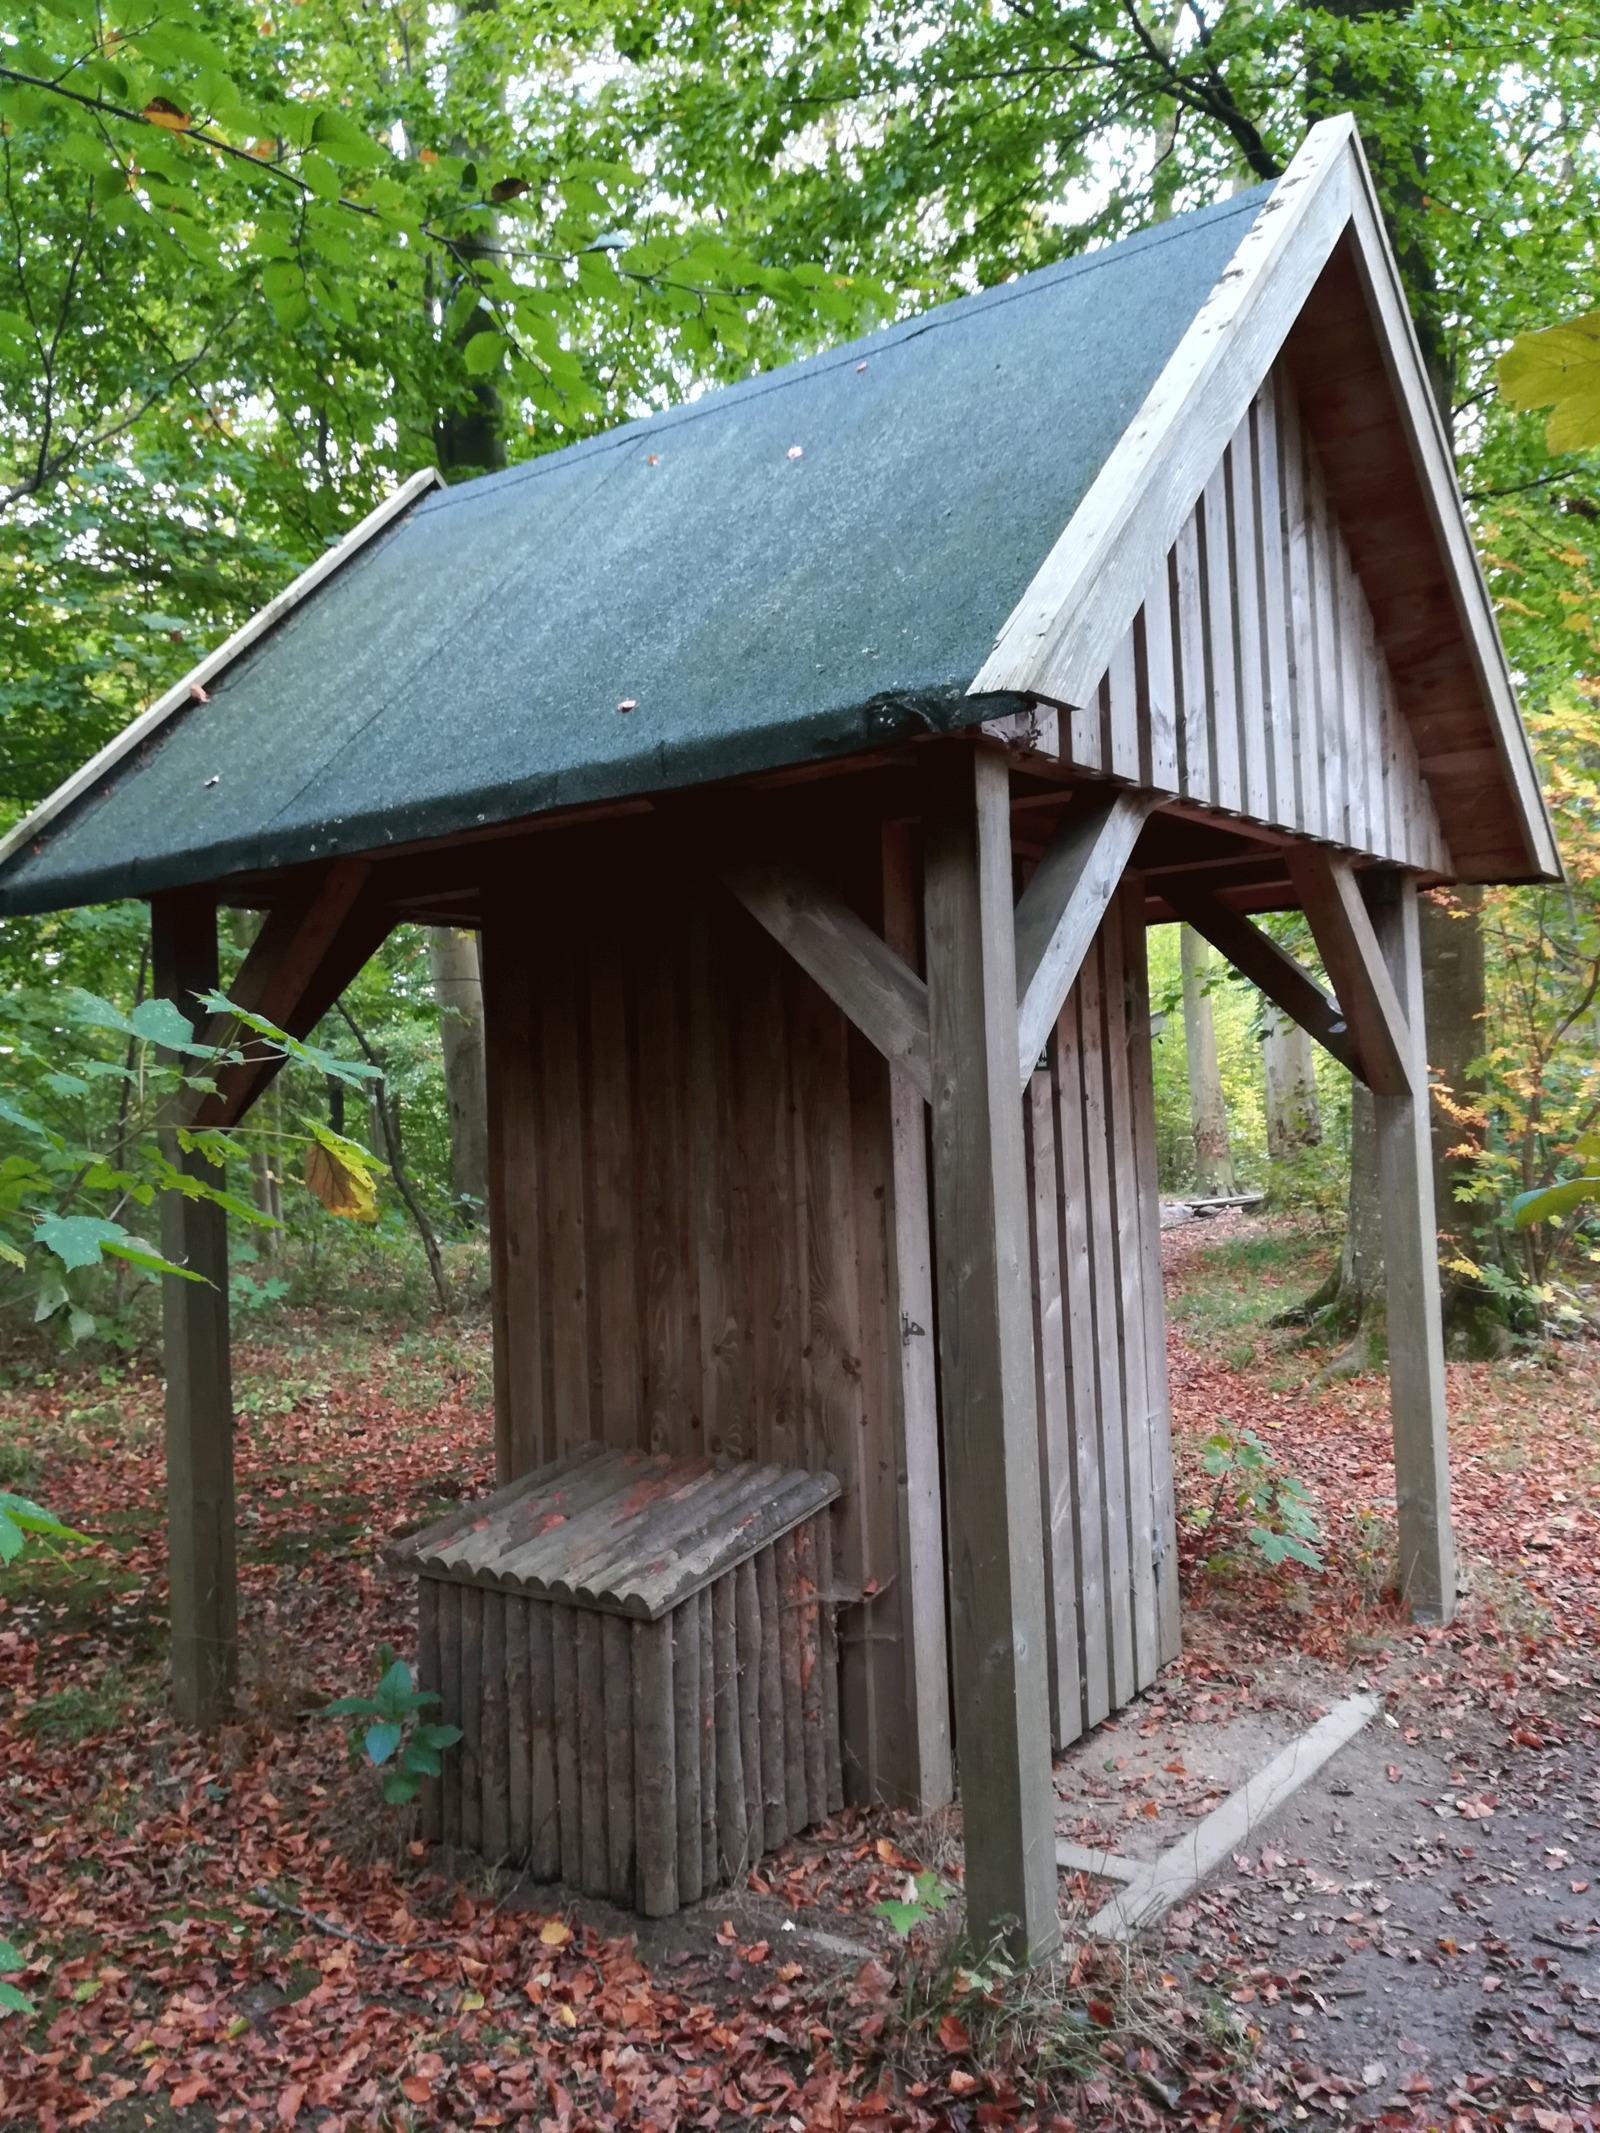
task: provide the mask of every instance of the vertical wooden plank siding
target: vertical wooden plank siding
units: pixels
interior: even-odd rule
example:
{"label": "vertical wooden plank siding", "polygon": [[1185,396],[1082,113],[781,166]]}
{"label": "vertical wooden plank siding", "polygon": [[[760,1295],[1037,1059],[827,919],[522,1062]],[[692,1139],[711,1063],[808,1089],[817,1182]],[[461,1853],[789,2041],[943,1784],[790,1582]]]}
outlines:
{"label": "vertical wooden plank siding", "polygon": [[498,920],[485,928],[483,944],[489,1131],[489,1205],[495,1369],[497,1477],[504,1483],[554,1456],[544,1412],[544,1318],[547,1288],[542,1275],[540,1202],[542,1107],[533,1004],[534,969],[530,966],[527,931],[509,920]]}
{"label": "vertical wooden plank siding", "polygon": [[1118,1707],[1136,1694],[1127,1488],[1126,1421],[1117,1318],[1118,1277],[1110,1164],[1110,1137],[1115,1124],[1108,1114],[1103,932],[1085,959],[1078,983],[1081,993],[1080,1038],[1082,1125],[1095,1398],[1078,1410],[1098,1435],[1093,1453],[1099,1476],[1105,1604],[1108,1632],[1110,1701]]}
{"label": "vertical wooden plank siding", "polygon": [[[462,1587],[450,1582],[441,1582],[437,1585],[439,1722],[463,1731],[460,1611]],[[441,1780],[441,1819],[443,1843],[452,1847],[462,1845],[462,1787],[463,1757],[459,1747],[444,1756]]]}
{"label": "vertical wooden plank siding", "polygon": [[1033,1291],[1050,1627],[1051,1709],[1055,1742],[1063,1746],[1150,1682],[1179,1649],[1175,1537],[1142,891],[1131,879],[1118,891],[1053,1035],[1051,1075],[1037,1074],[1024,1100],[1032,1213]]}
{"label": "vertical wooden plank siding", "polygon": [[1141,1316],[1146,1349],[1145,1378],[1149,1420],[1158,1642],[1157,1666],[1167,1665],[1179,1655],[1181,1639],[1169,1390],[1160,1234],[1156,1126],[1150,1027],[1150,1003],[1142,881],[1130,875],[1122,886],[1124,955],[1129,984],[1128,1037],[1134,1166],[1138,1197]]}
{"label": "vertical wooden plank siding", "polygon": [[1263,599],[1262,593],[1258,493],[1255,464],[1253,422],[1249,414],[1234,436],[1227,458],[1229,531],[1233,562],[1233,626],[1237,640],[1236,680],[1241,753],[1242,813],[1258,821],[1271,820],[1270,749],[1262,639]]}
{"label": "vertical wooden plank siding", "polygon": [[546,940],[536,1002],[542,1058],[543,1135],[541,1171],[545,1253],[551,1271],[548,1284],[550,1342],[546,1365],[551,1394],[550,1456],[562,1456],[590,1439],[592,1433],[590,1405],[589,1270],[586,1235],[582,1121],[586,1109],[584,1080],[579,1054],[579,966],[572,935],[557,928]]}
{"label": "vertical wooden plank siding", "polygon": [[[1064,726],[1060,751],[1068,761],[1100,774],[1110,774],[1419,869],[1449,869],[1438,818],[1403,717],[1385,713],[1393,683],[1290,380],[1281,368],[1268,378],[1179,531],[1163,572],[1116,647],[1098,691]],[[1386,760],[1394,794],[1380,811],[1376,766]]]}
{"label": "vertical wooden plank siding", "polygon": [[636,1622],[631,1625],[634,1713],[637,1904],[646,1916],[667,1916],[678,1908],[678,1840],[671,1620],[666,1618],[654,1623]]}
{"label": "vertical wooden plank siding", "polygon": [[1078,1737],[1083,1728],[1073,1450],[1060,1254],[1059,1217],[1060,1183],[1055,1140],[1055,1107],[1050,1062],[1031,1078],[1025,1101],[1026,1155],[1028,1164],[1041,1501],[1043,1525],[1052,1744],[1059,1749]]}
{"label": "vertical wooden plank siding", "polygon": [[510,1763],[507,1681],[506,1596],[498,1591],[487,1590],[482,1593],[481,1662],[481,1728],[480,1761],[482,1803],[480,1838],[484,1858],[496,1864],[509,1853],[509,1785]]}
{"label": "vertical wooden plank siding", "polygon": [[606,1845],[606,1889],[613,1900],[623,1904],[633,1900],[635,1875],[635,1827],[634,1710],[631,1625],[618,1616],[600,1617]]}
{"label": "vertical wooden plank siding", "polygon": [[1203,587],[1202,634],[1205,650],[1207,719],[1211,731],[1215,781],[1213,793],[1214,805],[1234,813],[1243,806],[1238,691],[1234,642],[1234,612],[1236,592],[1231,564],[1225,457],[1207,483],[1198,508]]}
{"label": "vertical wooden plank siding", "polygon": [[1270,377],[1256,396],[1251,419],[1256,477],[1254,487],[1260,562],[1260,617],[1269,753],[1269,822],[1298,823],[1302,818],[1290,664],[1284,516],[1275,391]]}
{"label": "vertical wooden plank siding", "polygon": [[1057,1205],[1071,1452],[1074,1557],[1078,1567],[1078,1616],[1084,1729],[1097,1725],[1112,1709],[1098,1380],[1085,1149],[1083,986],[1081,974],[1057,1024],[1054,1090],[1059,1179]]}
{"label": "vertical wooden plank siding", "polygon": [[1127,1501],[1133,1637],[1133,1680],[1143,1688],[1160,1668],[1155,1565],[1156,1528],[1143,1291],[1145,1272],[1140,1249],[1139,1210],[1141,1182],[1137,1174],[1130,1055],[1134,1034],[1128,1026],[1129,944],[1122,938],[1128,903],[1120,895],[1112,900],[1102,925],[1103,947],[1107,1117],[1110,1124],[1111,1229],[1116,1262],[1115,1321],[1125,1432]]}
{"label": "vertical wooden plank siding", "polygon": [[590,1021],[587,1082],[591,1126],[587,1144],[587,1248],[594,1270],[590,1286],[594,1327],[593,1395],[596,1401],[595,1433],[605,1444],[626,1450],[640,1443],[641,1373],[634,1209],[633,1127],[625,982],[626,922],[613,906],[602,907],[593,953],[588,959]]}
{"label": "vertical wooden plank siding", "polygon": [[[418,1584],[418,1647],[417,1684],[420,1689],[440,1694],[440,1675],[438,1581],[423,1577]],[[419,1828],[423,1842],[439,1842],[443,1835],[442,1777],[423,1777],[419,1794]],[[430,1707],[429,1716],[442,1723],[436,1716],[440,1706]]]}
{"label": "vertical wooden plank siding", "polygon": [[1210,805],[1215,796],[1205,650],[1205,616],[1198,513],[1186,520],[1171,555],[1171,581],[1180,713],[1178,725],[1180,789],[1186,797]]}
{"label": "vertical wooden plank siding", "polygon": [[464,1585],[460,1595],[458,1659],[461,1701],[458,1722],[463,1734],[459,1747],[461,1782],[461,1818],[460,1841],[468,1850],[479,1851],[482,1844],[482,1646],[483,1591]]}

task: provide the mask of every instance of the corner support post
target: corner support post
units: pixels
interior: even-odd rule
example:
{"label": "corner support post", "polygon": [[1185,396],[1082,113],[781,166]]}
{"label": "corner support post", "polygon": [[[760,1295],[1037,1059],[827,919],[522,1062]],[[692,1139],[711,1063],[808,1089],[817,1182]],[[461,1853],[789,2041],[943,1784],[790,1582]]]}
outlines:
{"label": "corner support post", "polygon": [[930,765],[925,837],[925,903],[939,1343],[950,1549],[950,1601],[970,1941],[979,1951],[1002,1938],[1013,1961],[1047,1957],[1059,1940],[1049,1722],[1044,1574],[1022,1106],[1017,1084],[1017,1010],[1008,768],[1000,750],[953,748]]}
{"label": "corner support post", "polygon": [[[218,1723],[228,1707],[237,1676],[237,1604],[226,1214],[218,1205],[170,1191],[161,1196],[162,1255],[204,1277],[199,1281],[163,1276],[163,1313],[172,1690],[176,1713],[183,1723],[204,1731]],[[209,888],[157,894],[151,903],[154,990],[177,1003],[197,1032],[209,1019],[198,998],[218,985],[216,904]],[[177,1168],[216,1184],[220,1175],[199,1154],[182,1154],[170,1127],[166,1154]]]}
{"label": "corner support post", "polygon": [[1386,1291],[1386,1307],[1402,1599],[1419,1622],[1448,1623],[1456,1606],[1456,1575],[1450,1504],[1448,1432],[1416,880],[1396,868],[1370,873],[1364,886],[1372,923],[1404,1017],[1408,1090],[1403,1094],[1374,1089]]}

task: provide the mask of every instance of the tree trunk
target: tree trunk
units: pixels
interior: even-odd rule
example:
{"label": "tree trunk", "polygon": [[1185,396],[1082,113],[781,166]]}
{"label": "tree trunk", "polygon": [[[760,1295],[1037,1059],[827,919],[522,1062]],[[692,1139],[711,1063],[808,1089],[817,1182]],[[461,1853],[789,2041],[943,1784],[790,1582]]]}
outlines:
{"label": "tree trunk", "polygon": [[1280,1162],[1322,1142],[1322,1130],[1310,1033],[1264,1001],[1263,1053],[1267,1146],[1269,1157]]}
{"label": "tree trunk", "polygon": [[1206,943],[1186,925],[1181,930],[1182,994],[1197,1187],[1203,1195],[1226,1196],[1234,1192],[1234,1178],[1229,1147],[1227,1114],[1221,1085],[1212,1005],[1206,983],[1210,957]]}
{"label": "tree trunk", "polygon": [[452,1196],[463,1219],[480,1221],[487,1197],[488,1141],[484,1008],[476,934],[452,928],[431,928],[427,930],[430,967],[439,1016],[450,1136]]}

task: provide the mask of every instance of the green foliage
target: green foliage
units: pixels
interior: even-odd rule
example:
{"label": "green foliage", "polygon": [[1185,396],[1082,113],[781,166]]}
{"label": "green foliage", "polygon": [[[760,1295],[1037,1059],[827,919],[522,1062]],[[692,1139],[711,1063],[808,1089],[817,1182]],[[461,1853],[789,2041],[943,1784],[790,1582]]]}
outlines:
{"label": "green foliage", "polygon": [[937,1872],[929,1868],[907,1876],[907,1892],[899,1899],[884,1899],[874,1906],[874,1915],[884,1917],[902,1939],[944,1910],[949,1902],[950,1892]]}
{"label": "green foliage", "polygon": [[1323,1537],[1314,1501],[1303,1483],[1286,1469],[1252,1429],[1234,1433],[1225,1425],[1208,1439],[1202,1461],[1204,1470],[1217,1483],[1210,1505],[1196,1508],[1190,1515],[1209,1539],[1241,1534],[1269,1566],[1276,1568],[1291,1560],[1317,1572],[1323,1567],[1319,1546]]}
{"label": "green foliage", "polygon": [[4,1974],[19,1971],[25,1966],[26,1958],[9,1940],[0,1938],[0,2011],[32,2015],[35,2011],[34,2003],[6,1980]]}
{"label": "green foliage", "polygon": [[0,1564],[9,1565],[21,1555],[30,1537],[73,1542],[86,1541],[88,1537],[65,1524],[35,1502],[5,1490],[0,1490]]}
{"label": "green foliage", "polygon": [[441,1754],[463,1737],[456,1726],[420,1722],[419,1712],[440,1700],[436,1691],[416,1689],[410,1668],[384,1644],[378,1656],[379,1682],[372,1696],[345,1696],[327,1705],[321,1715],[357,1718],[366,1722],[350,1729],[351,1754],[357,1760],[363,1753],[374,1767],[383,1768],[382,1794],[390,1805],[405,1805],[416,1799],[423,1778],[441,1774]]}
{"label": "green foliage", "polygon": [[1600,445],[1600,313],[1591,312],[1561,324],[1516,337],[1496,370],[1501,392],[1510,406],[1521,411],[1552,408],[1544,436],[1551,453],[1582,450]]}
{"label": "green foliage", "polygon": [[[187,1018],[166,998],[142,998],[127,1011],[89,990],[41,988],[12,994],[6,1002],[8,1044],[0,1058],[0,1258],[21,1276],[16,1291],[31,1298],[37,1322],[62,1316],[74,1341],[98,1330],[86,1278],[111,1260],[148,1275],[200,1280],[130,1228],[127,1221],[149,1218],[164,1191],[214,1202],[243,1223],[267,1224],[270,1220],[229,1185],[229,1168],[271,1129],[258,1119],[245,1133],[203,1129],[191,1122],[224,1068],[242,1059],[239,1024],[256,1044],[328,1078],[361,1087],[375,1070],[298,1041],[254,1015],[236,1014],[220,992],[202,1003],[221,1019],[211,1041],[198,1042]],[[373,1198],[373,1163],[365,1150],[312,1120],[305,1141],[316,1160],[307,1182],[333,1213],[362,1213]],[[96,1044],[108,1032],[120,1049]]]}

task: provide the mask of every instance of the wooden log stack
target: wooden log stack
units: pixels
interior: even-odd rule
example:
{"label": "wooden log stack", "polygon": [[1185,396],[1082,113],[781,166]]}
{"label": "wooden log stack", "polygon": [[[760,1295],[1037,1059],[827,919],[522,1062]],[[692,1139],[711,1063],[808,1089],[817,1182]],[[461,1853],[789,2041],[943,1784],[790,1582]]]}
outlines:
{"label": "wooden log stack", "polygon": [[762,1855],[843,1806],[831,1517],[836,1478],[745,1462],[730,1466],[589,1447],[389,1547],[389,1566],[419,1577],[418,1682],[441,1696],[433,1715],[464,1735],[422,1794],[422,1836],[659,1917],[746,1873]]}

